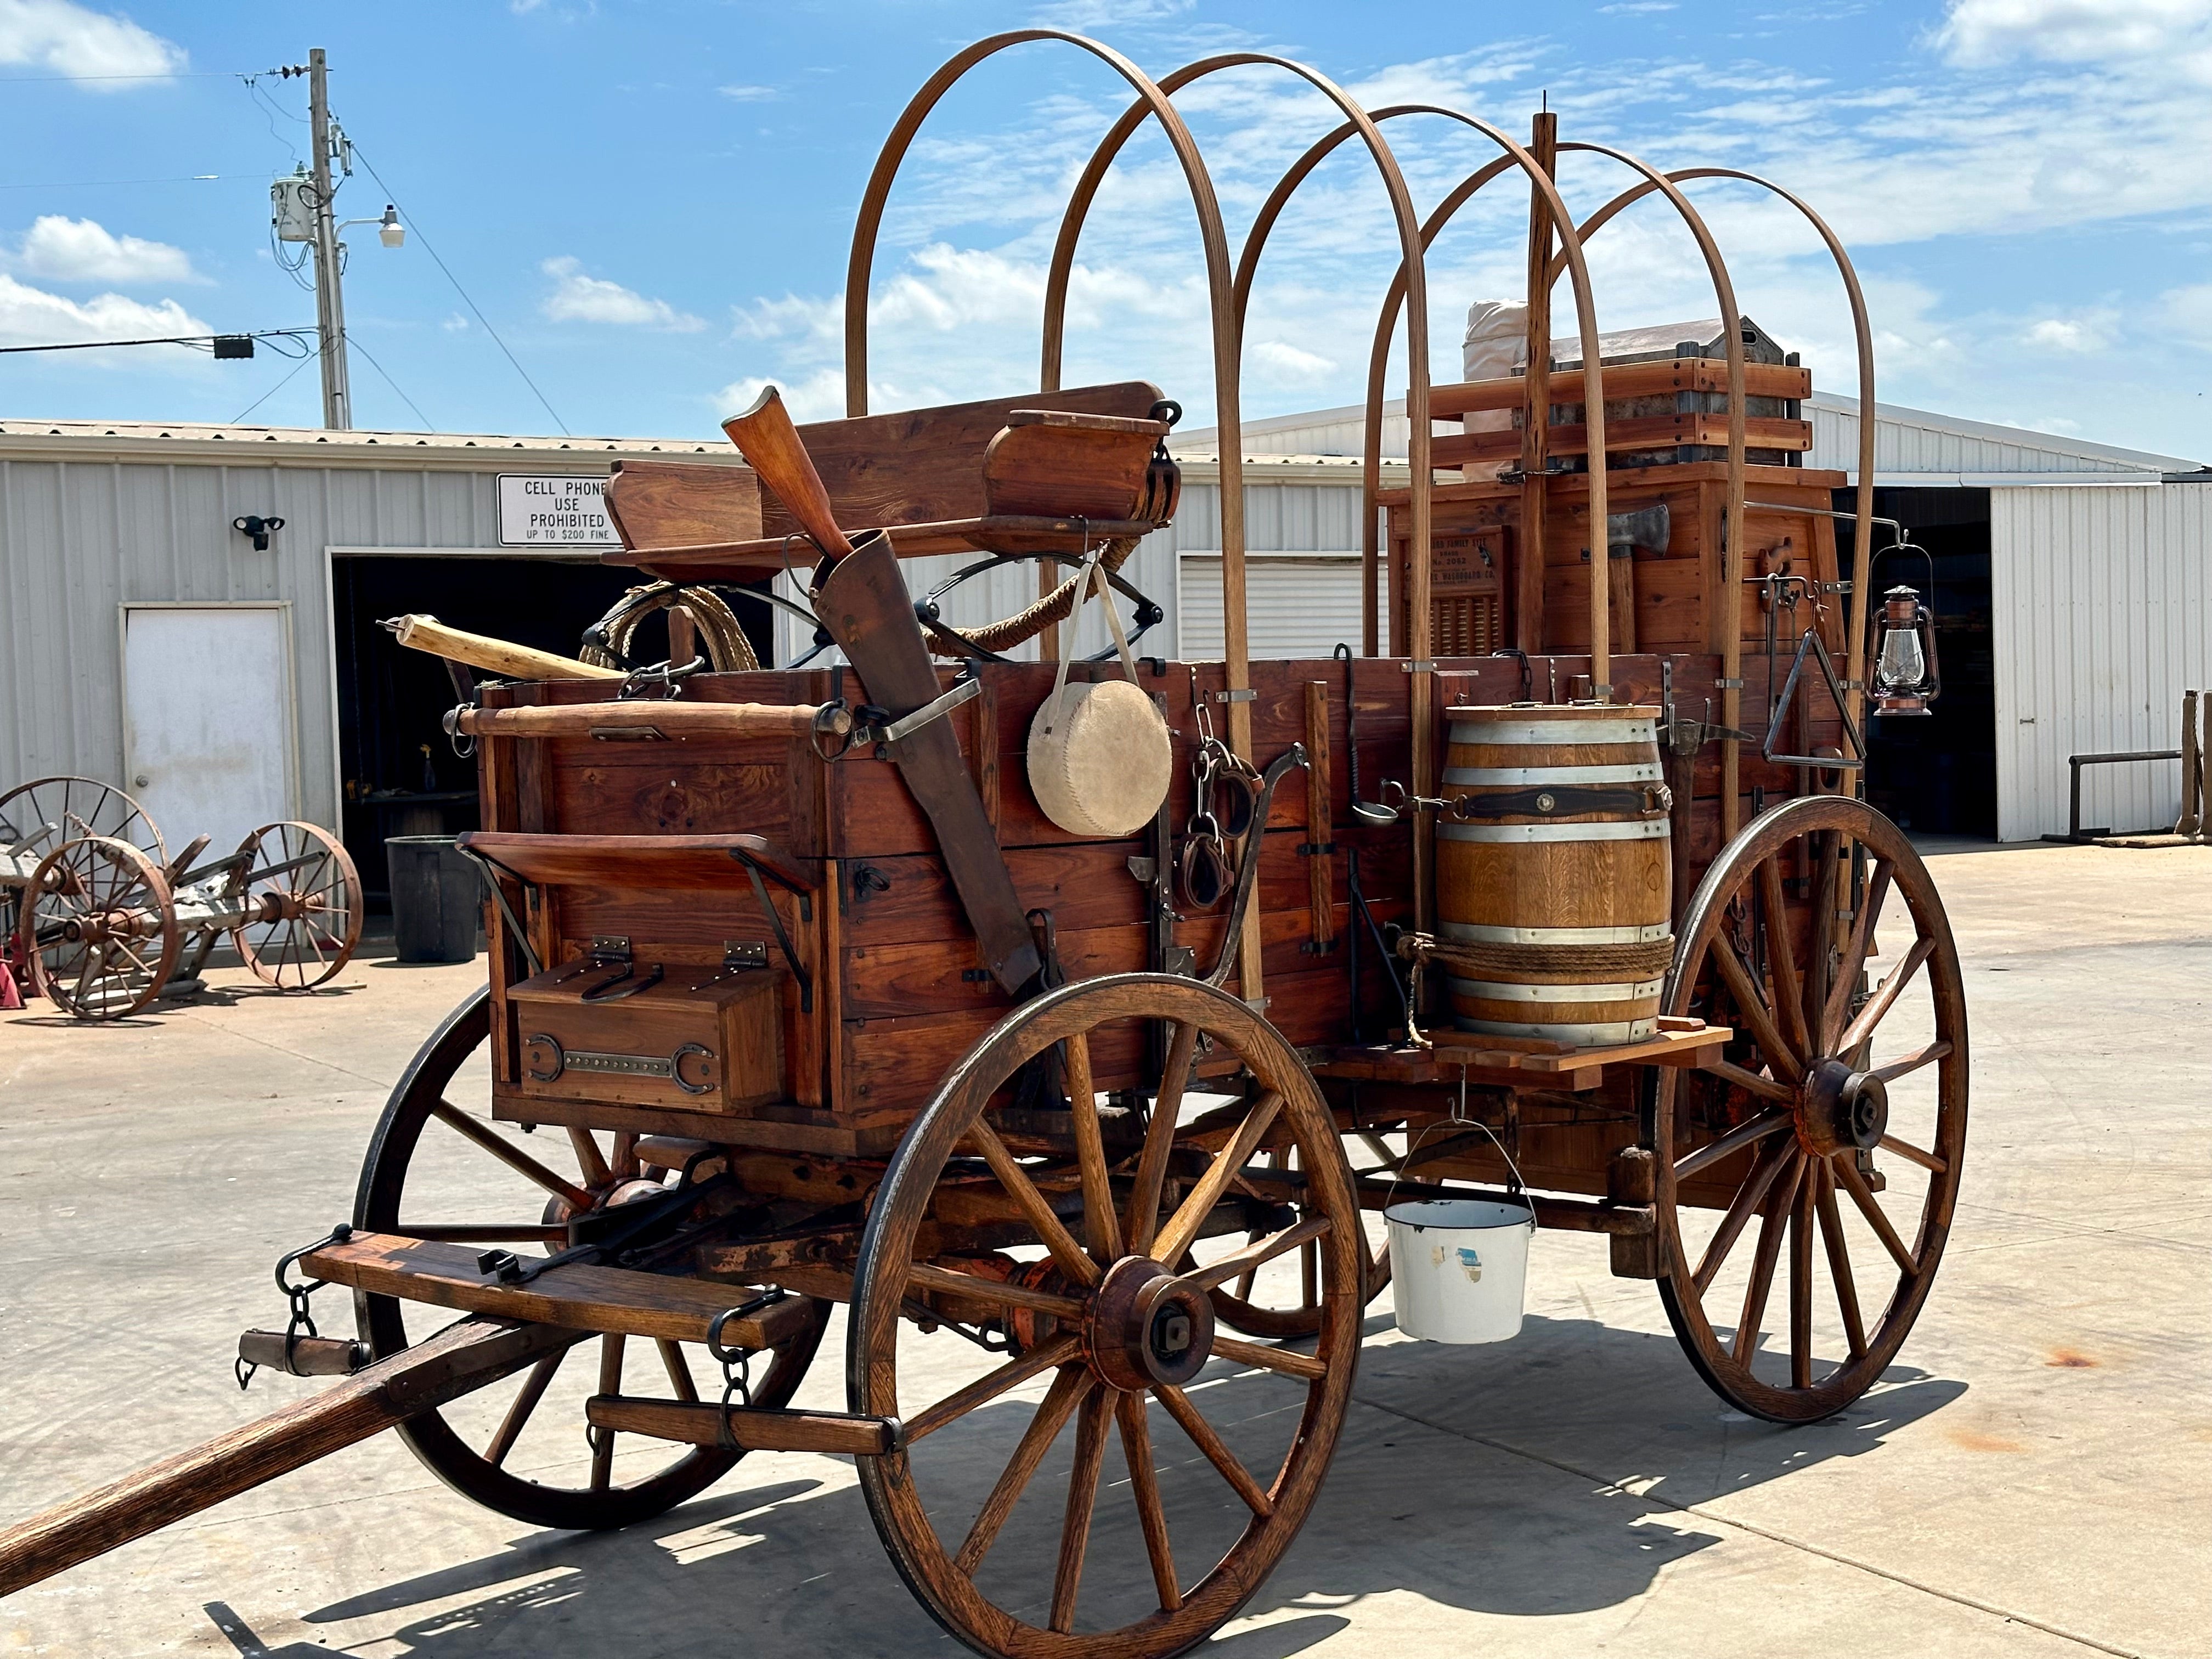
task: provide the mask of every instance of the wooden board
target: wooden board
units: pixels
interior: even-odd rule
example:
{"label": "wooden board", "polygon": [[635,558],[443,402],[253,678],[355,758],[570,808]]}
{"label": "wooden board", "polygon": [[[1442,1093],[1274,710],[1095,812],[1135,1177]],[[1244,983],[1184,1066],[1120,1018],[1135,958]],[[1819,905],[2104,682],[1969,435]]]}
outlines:
{"label": "wooden board", "polygon": [[[510,1285],[484,1277],[475,1266],[478,1252],[468,1247],[375,1233],[356,1233],[344,1243],[324,1246],[301,1260],[307,1274],[363,1291],[508,1319],[562,1328],[702,1343],[716,1316],[750,1297],[744,1287],[598,1266],[566,1265],[548,1269],[524,1285]],[[775,1304],[744,1319],[728,1322],[723,1334],[731,1344],[755,1349],[774,1346],[796,1334],[810,1318],[802,1304]]]}

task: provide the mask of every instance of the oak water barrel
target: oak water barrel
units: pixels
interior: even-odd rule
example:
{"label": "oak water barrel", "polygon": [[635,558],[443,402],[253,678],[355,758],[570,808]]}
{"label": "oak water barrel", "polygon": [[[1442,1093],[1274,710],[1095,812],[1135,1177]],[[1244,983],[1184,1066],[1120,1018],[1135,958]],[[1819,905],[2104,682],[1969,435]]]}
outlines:
{"label": "oak water barrel", "polygon": [[1436,959],[1448,975],[1455,1027],[1498,1037],[1545,1039],[1578,1048],[1643,1041],[1655,1034],[1662,979],[1671,962],[1669,801],[1657,747],[1655,707],[1528,704],[1451,708],[1442,796],[1455,805],[1436,820]]}

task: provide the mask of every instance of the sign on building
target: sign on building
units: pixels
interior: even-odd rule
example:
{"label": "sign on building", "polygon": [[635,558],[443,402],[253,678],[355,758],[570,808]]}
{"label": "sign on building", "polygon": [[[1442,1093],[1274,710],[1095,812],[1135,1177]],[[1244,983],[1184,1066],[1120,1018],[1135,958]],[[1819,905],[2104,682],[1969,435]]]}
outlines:
{"label": "sign on building", "polygon": [[501,546],[608,547],[620,544],[605,505],[605,477],[596,476],[499,475],[497,481]]}

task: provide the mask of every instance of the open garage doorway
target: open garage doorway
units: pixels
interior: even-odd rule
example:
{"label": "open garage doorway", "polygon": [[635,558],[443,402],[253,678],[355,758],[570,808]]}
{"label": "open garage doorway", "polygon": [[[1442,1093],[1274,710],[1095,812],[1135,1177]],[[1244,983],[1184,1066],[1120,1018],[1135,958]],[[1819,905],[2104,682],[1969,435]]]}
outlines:
{"label": "open garage doorway", "polygon": [[[389,910],[386,838],[401,835],[450,834],[478,827],[476,762],[456,754],[441,721],[458,699],[454,685],[440,659],[400,647],[378,621],[409,612],[426,613],[458,628],[570,656],[578,653],[582,634],[643,576],[585,557],[438,553],[334,553],[331,561],[343,836],[360,870],[371,913]],[[666,656],[665,623],[657,615],[641,623],[631,648],[635,660],[657,662]]]}
{"label": "open garage doorway", "polygon": [[[1889,526],[1877,524],[1869,616],[1878,615],[1883,592],[1901,584],[1914,587],[1934,612],[1942,689],[1925,716],[1869,716],[1868,799],[1914,836],[1996,839],[1996,809],[1990,491],[1986,489],[1959,487],[1875,489],[1875,514],[1900,523],[1930,557],[1882,551],[1893,539]],[[1849,521],[1838,522],[1838,551],[1848,566],[1850,544]],[[1846,512],[1855,504],[1852,491],[1837,492],[1837,507]]]}

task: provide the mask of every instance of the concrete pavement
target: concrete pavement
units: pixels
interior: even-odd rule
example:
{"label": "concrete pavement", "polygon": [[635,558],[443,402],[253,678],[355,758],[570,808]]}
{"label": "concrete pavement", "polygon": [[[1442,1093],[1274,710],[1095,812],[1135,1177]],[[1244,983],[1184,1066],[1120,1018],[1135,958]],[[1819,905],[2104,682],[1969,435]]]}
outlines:
{"label": "concrete pavement", "polygon": [[[1595,1239],[1540,1237],[1522,1339],[1476,1351],[1412,1343],[1374,1319],[1347,1431],[1318,1508],[1282,1567],[1208,1650],[1232,1659],[1366,1651],[1637,1656],[2212,1654],[2212,1079],[2203,1038],[2212,1008],[2212,851],[2051,848],[1952,853],[1932,860],[1965,957],[1975,1053],[1972,1124],[1961,1208],[1930,1303],[1889,1379],[1838,1420],[1784,1430],[1729,1413],[1688,1369],[1650,1285],[1610,1279]],[[224,972],[209,999],[113,1027],[76,1027],[33,1007],[0,1019],[0,1523],[246,1420],[311,1384],[267,1377],[242,1396],[228,1375],[236,1331],[281,1318],[268,1263],[348,1212],[362,1150],[386,1092],[416,1044],[482,971],[362,959],[316,997],[278,1000]],[[957,1650],[909,1598],[881,1553],[847,1462],[757,1455],[698,1501],[625,1534],[537,1533],[449,1493],[389,1437],[349,1450],[0,1604],[0,1655],[577,1656],[615,1653],[895,1656]],[[1282,1407],[1285,1384],[1220,1370],[1231,1415],[1258,1426]],[[842,1318],[803,1388],[800,1402],[842,1407]],[[988,1454],[988,1414],[956,1430]]]}

